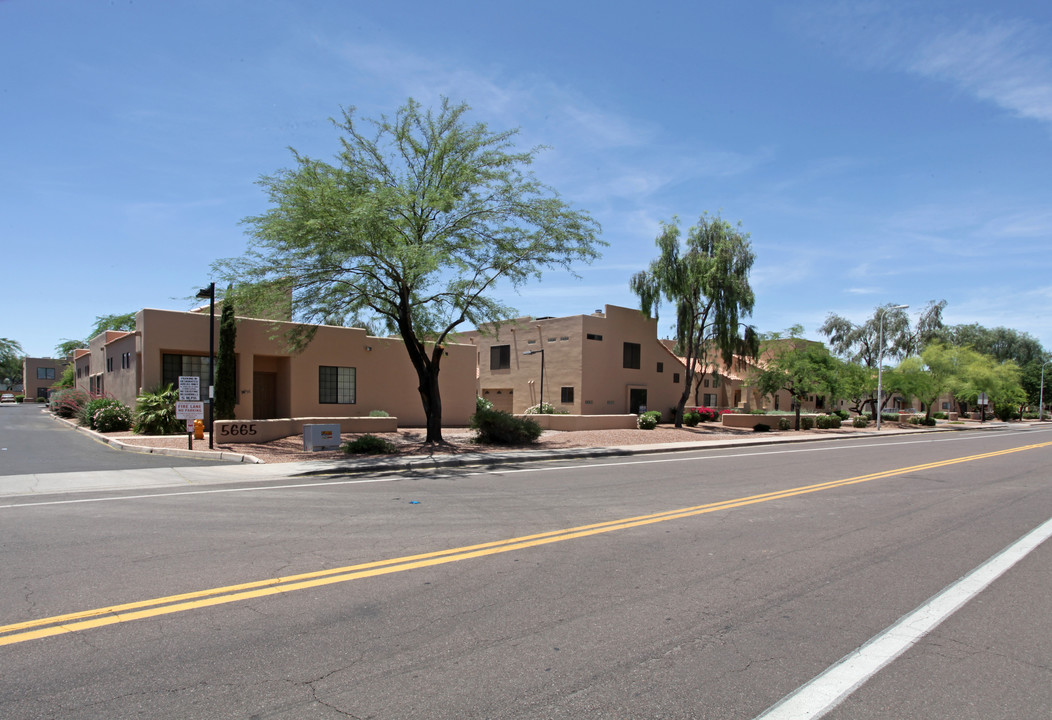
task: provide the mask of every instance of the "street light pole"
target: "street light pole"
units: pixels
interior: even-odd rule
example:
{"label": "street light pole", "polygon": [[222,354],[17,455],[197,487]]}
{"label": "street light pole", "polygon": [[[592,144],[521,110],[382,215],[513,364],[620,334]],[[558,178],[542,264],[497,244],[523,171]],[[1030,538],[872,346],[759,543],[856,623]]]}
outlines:
{"label": "street light pole", "polygon": [[1041,373],[1040,393],[1039,406],[1039,422],[1043,420],[1043,400],[1044,378],[1045,366],[1052,363],[1052,359],[1044,362],[1042,366]]}
{"label": "street light pole", "polygon": [[876,416],[876,429],[879,431],[881,427],[881,421],[883,400],[882,395],[882,371],[884,347],[883,342],[883,322],[886,312],[892,310],[907,309],[909,305],[895,305],[883,309],[878,312],[879,321],[878,323],[879,331],[878,344],[879,348],[878,365],[878,386]]}
{"label": "street light pole", "polygon": [[541,355],[540,398],[539,409],[542,413],[543,411],[544,374],[545,364],[544,349],[540,349],[536,350],[531,350],[523,352],[523,355],[528,355],[539,354]]}
{"label": "street light pole", "polygon": [[213,441],[214,431],[214,399],[215,333],[215,284],[213,281],[207,288],[201,289],[195,296],[200,299],[208,298],[210,302],[209,347],[209,385],[208,389],[209,409],[209,449],[214,449]]}

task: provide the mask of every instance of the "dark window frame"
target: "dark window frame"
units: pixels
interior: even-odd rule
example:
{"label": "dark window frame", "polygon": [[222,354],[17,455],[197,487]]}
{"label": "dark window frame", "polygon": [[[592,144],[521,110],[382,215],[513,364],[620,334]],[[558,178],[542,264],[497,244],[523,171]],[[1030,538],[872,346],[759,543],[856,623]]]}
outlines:
{"label": "dark window frame", "polygon": [[319,404],[356,404],[356,367],[324,366],[319,366],[318,378]]}
{"label": "dark window frame", "polygon": [[511,350],[510,345],[494,345],[490,347],[490,370],[503,370],[512,368],[510,360],[511,356]]}
{"label": "dark window frame", "polygon": [[623,368],[628,369],[641,369],[641,343],[623,342]]}

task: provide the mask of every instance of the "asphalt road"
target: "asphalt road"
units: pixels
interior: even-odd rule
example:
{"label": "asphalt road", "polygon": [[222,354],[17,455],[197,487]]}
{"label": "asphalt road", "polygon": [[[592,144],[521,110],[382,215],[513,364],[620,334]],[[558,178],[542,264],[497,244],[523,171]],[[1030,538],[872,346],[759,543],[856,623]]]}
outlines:
{"label": "asphalt road", "polygon": [[47,473],[119,470],[164,467],[179,467],[215,464],[219,461],[124,452],[115,449],[57,420],[34,403],[0,404],[0,475],[17,475]]}
{"label": "asphalt road", "polygon": [[[298,487],[222,488],[145,498],[135,492],[51,497],[54,504],[0,508],[0,718],[755,718],[864,644],[1052,517],[1052,431],[1032,430],[865,439],[490,469],[313,479]],[[1052,548],[1044,541],[1012,566],[829,710],[830,718],[1048,718],[1052,707]]]}

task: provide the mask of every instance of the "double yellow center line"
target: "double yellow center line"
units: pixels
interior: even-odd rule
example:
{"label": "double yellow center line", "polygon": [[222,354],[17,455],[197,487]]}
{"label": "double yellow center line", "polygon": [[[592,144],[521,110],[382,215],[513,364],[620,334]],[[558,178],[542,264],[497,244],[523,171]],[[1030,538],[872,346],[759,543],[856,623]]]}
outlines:
{"label": "double yellow center line", "polygon": [[656,513],[462,547],[204,590],[105,607],[0,626],[0,646],[153,617],[388,574],[513,551],[620,530],[833,489],[854,484],[1050,446],[1052,441],[1015,448],[894,469],[860,476]]}

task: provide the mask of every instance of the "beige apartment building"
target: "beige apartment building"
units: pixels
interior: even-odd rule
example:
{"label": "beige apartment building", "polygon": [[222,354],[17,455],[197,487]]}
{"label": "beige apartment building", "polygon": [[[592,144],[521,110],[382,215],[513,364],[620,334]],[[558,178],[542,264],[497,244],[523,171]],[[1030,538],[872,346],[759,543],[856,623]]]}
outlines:
{"label": "beige apartment building", "polygon": [[52,386],[62,375],[68,361],[49,358],[37,358],[25,357],[23,361],[23,392],[27,402],[33,402],[37,398],[47,398]]}
{"label": "beige apartment building", "polygon": [[660,410],[665,416],[678,401],[683,389],[683,365],[657,338],[657,321],[635,309],[606,305],[604,311],[565,317],[523,318],[463,334],[458,339],[473,343],[477,349],[478,375],[478,394],[493,403],[496,409],[520,414],[543,400],[560,412],[583,415],[638,413],[641,408]]}
{"label": "beige apartment building", "polygon": [[[417,377],[401,339],[369,336],[364,329],[328,326],[319,327],[311,343],[300,353],[289,351],[281,335],[292,323],[238,317],[235,346],[236,364],[236,418],[257,420],[293,417],[347,417],[368,415],[370,411],[381,410],[398,419],[401,426],[423,426],[426,422],[419,394]],[[91,393],[112,396],[133,407],[138,394],[171,384],[177,387],[180,375],[200,377],[200,398],[208,399],[209,355],[209,313],[145,309],[137,312],[134,332],[107,331],[92,339],[88,349],[76,351],[75,360],[78,386]],[[470,345],[448,344],[440,376],[444,426],[466,425],[475,408],[475,348]],[[216,352],[219,343],[218,314],[215,331]]]}

